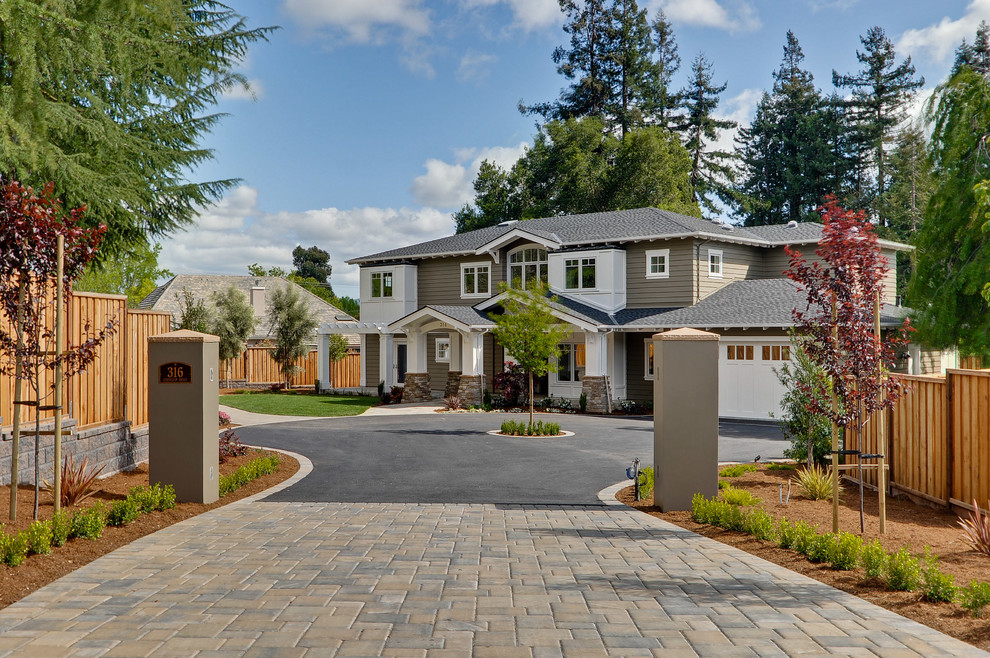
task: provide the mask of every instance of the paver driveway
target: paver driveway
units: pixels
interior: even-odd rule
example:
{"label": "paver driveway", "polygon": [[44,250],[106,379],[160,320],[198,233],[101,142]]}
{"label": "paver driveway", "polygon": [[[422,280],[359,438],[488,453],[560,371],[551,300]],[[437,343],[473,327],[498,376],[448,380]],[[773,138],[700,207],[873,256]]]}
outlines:
{"label": "paver driveway", "polygon": [[732,656],[819,654],[896,656],[985,655],[978,650],[843,593],[749,555],[620,506],[340,502],[275,502],[247,499],[170,527],[106,556],[0,612],[0,652],[16,655],[199,656],[389,655],[394,656],[595,656],[599,655]]}

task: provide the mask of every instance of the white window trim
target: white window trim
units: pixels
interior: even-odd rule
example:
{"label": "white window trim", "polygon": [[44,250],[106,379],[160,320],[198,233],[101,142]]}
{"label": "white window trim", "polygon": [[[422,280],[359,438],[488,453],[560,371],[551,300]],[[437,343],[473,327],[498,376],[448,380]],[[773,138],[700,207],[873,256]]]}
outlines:
{"label": "white window trim", "polygon": [[[394,297],[395,285],[395,276],[393,270],[379,270],[370,272],[369,285],[369,299],[373,300],[386,299],[391,299]],[[380,278],[387,274],[392,279],[391,294],[375,296],[373,292],[374,289],[373,284],[376,274]],[[382,281],[381,287],[384,288],[384,281]]]}
{"label": "white window trim", "polygon": [[[662,249],[658,250],[646,250],[646,279],[652,279],[669,278],[670,272],[670,260],[669,249]],[[665,271],[661,273],[653,273],[651,270],[651,261],[653,257],[664,257]]]}
{"label": "white window trim", "polygon": [[[450,363],[450,352],[451,344],[449,338],[437,338],[435,342],[435,361],[438,363]],[[446,344],[446,356],[442,356],[441,346]]]}
{"label": "white window trim", "polygon": [[643,354],[644,362],[643,361],[644,369],[644,380],[653,381],[654,379],[656,355],[654,353],[654,373],[649,372],[649,351],[650,347],[653,343],[652,337],[644,339],[644,356]]}
{"label": "white window trim", "polygon": [[[720,279],[723,278],[724,268],[724,259],[723,250],[708,249],[708,278],[716,278]],[[712,256],[718,256],[719,264],[719,271],[714,273],[712,266]]]}
{"label": "white window trim", "polygon": [[[546,267],[547,273],[547,282],[549,282],[549,251],[544,245],[530,244],[526,244],[513,249],[506,254],[506,260],[505,260],[507,284],[511,287],[513,282],[511,273],[513,266],[522,266],[523,274],[521,285],[525,288],[528,283],[525,276],[525,266],[528,264],[536,264],[539,279],[539,267],[542,266]],[[540,261],[532,261],[517,263],[512,263],[512,256],[519,252],[534,248],[542,250],[546,253],[546,260]]]}
{"label": "white window trim", "polygon": [[[470,262],[462,263],[460,267],[460,296],[465,299],[472,298],[487,298],[491,296],[493,268],[491,262],[483,261],[485,262]],[[488,290],[484,292],[467,293],[465,290],[465,270],[468,268],[475,268],[475,280],[477,288],[477,268],[483,267],[488,269]]]}
{"label": "white window trim", "polygon": [[[565,257],[563,260],[564,272],[564,290],[573,291],[594,292],[599,290],[598,285],[599,276],[597,264],[597,256],[578,256],[569,258]],[[588,288],[583,287],[583,270],[585,266],[584,260],[589,260],[594,261],[593,265],[595,272],[595,286]],[[577,260],[578,274],[578,287],[574,288],[568,288],[566,284],[568,261],[573,261]]]}

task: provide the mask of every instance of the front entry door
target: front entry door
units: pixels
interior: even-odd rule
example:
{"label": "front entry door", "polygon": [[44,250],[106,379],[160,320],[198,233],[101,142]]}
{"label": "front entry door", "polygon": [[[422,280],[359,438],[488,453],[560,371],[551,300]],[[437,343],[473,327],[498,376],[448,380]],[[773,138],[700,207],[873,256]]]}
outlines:
{"label": "front entry door", "polygon": [[407,344],[403,343],[396,343],[395,350],[396,383],[404,384],[406,376],[407,366]]}

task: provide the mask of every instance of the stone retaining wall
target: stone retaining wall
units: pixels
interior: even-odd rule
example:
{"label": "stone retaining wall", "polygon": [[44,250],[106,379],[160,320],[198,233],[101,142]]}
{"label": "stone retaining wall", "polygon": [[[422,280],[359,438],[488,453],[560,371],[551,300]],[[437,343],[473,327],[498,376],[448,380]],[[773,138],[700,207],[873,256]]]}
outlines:
{"label": "stone retaining wall", "polygon": [[[71,455],[76,465],[88,458],[90,468],[104,467],[101,476],[132,469],[139,463],[148,459],[148,425],[132,430],[129,420],[77,430],[77,420],[66,418],[62,426],[73,433],[62,436],[62,451],[63,459]],[[22,429],[19,447],[19,483],[34,485],[34,427],[32,423]],[[54,453],[54,436],[41,436],[39,449],[41,480],[52,480]],[[9,485],[10,477],[12,443],[10,430],[6,429],[0,438],[0,485]],[[52,429],[52,423],[42,424],[43,429]]]}
{"label": "stone retaining wall", "polygon": [[432,398],[432,394],[430,386],[430,377],[429,373],[407,373],[405,379],[402,401],[405,403],[430,401]]}

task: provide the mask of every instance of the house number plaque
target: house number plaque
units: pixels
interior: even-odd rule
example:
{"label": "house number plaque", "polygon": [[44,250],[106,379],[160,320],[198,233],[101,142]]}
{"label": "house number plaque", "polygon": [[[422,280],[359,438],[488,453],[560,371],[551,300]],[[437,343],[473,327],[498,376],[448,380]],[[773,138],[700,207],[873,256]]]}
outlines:
{"label": "house number plaque", "polygon": [[159,383],[192,383],[192,367],[188,364],[177,362],[171,362],[159,365]]}

